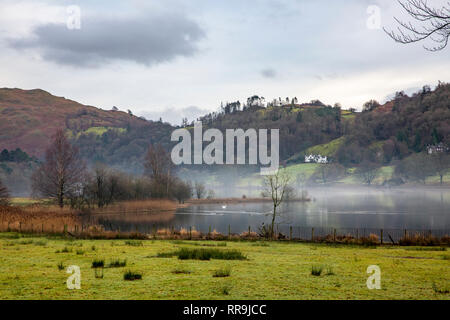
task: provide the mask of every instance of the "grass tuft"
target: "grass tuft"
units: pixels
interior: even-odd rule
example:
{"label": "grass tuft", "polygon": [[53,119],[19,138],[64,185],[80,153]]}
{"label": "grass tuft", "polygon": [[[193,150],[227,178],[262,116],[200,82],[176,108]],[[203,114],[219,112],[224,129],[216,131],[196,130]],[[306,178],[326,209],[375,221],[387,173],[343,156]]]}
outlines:
{"label": "grass tuft", "polygon": [[200,249],[180,248],[175,254],[181,260],[208,260],[212,259],[227,260],[243,260],[248,259],[242,253],[241,251],[237,250],[230,250],[208,249]]}
{"label": "grass tuft", "polygon": [[439,287],[434,281],[432,287],[435,293],[438,294],[449,294],[450,292],[450,288],[448,287]]}
{"label": "grass tuft", "polygon": [[105,264],[103,259],[99,260],[101,259],[95,259],[92,263],[92,268],[103,268]]}
{"label": "grass tuft", "polygon": [[142,274],[128,270],[128,271],[124,273],[124,280],[128,281],[141,280],[142,278]]}
{"label": "grass tuft", "polygon": [[142,246],[143,246],[143,242],[142,241],[132,240],[127,240],[126,242],[125,240],[125,245],[132,246],[137,246],[135,247]]}
{"label": "grass tuft", "polygon": [[109,269],[110,268],[116,268],[125,267],[127,265],[127,261],[126,259],[124,260],[117,259],[112,261],[108,264]]}
{"label": "grass tuft", "polygon": [[334,271],[332,266],[326,266],[325,269],[326,269],[326,273],[324,273],[328,276],[335,275]]}
{"label": "grass tuft", "polygon": [[63,263],[64,262],[59,262],[57,265],[58,270],[60,270],[60,271],[65,269],[65,267]]}
{"label": "grass tuft", "polygon": [[192,272],[186,269],[182,268],[177,268],[173,270],[172,273],[175,274],[191,274]]}
{"label": "grass tuft", "polygon": [[213,277],[218,277],[222,278],[223,277],[229,277],[231,274],[231,268],[229,267],[224,267],[226,268],[219,269],[214,271],[213,276]]}
{"label": "grass tuft", "polygon": [[322,274],[323,270],[323,266],[321,265],[313,265],[311,269],[311,275],[316,276],[320,276]]}
{"label": "grass tuft", "polygon": [[220,293],[223,295],[229,295],[231,292],[232,287],[229,285],[227,285],[225,286],[220,289]]}

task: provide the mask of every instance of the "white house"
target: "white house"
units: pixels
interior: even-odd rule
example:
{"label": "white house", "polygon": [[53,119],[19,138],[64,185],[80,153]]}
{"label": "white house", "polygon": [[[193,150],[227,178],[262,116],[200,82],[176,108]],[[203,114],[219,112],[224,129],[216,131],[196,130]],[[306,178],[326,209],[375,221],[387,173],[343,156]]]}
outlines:
{"label": "white house", "polygon": [[427,150],[428,154],[440,153],[447,152],[449,149],[442,143],[440,143],[436,145],[429,145],[427,146]]}
{"label": "white house", "polygon": [[315,155],[311,154],[309,155],[305,155],[305,163],[319,163],[324,164],[328,163],[328,159],[327,156]]}

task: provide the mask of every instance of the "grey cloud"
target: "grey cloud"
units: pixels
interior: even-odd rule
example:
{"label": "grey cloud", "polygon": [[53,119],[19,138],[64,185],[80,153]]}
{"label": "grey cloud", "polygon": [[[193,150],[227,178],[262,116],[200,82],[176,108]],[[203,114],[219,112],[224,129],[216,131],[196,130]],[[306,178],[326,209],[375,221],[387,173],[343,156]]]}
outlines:
{"label": "grey cloud", "polygon": [[263,77],[268,78],[275,78],[277,74],[275,70],[271,68],[268,68],[263,70],[262,69],[261,73]]}
{"label": "grey cloud", "polygon": [[112,60],[126,60],[149,66],[155,64],[170,61],[179,56],[192,56],[198,49],[198,42],[206,35],[197,23],[181,15],[169,14],[150,15],[142,16],[137,18],[107,19],[89,18],[83,19],[81,29],[77,30],[69,30],[65,25],[57,24],[49,24],[37,26],[32,37],[10,40],[10,45],[17,49],[25,49],[30,48],[39,50],[44,59],[67,65],[86,67],[97,67]]}

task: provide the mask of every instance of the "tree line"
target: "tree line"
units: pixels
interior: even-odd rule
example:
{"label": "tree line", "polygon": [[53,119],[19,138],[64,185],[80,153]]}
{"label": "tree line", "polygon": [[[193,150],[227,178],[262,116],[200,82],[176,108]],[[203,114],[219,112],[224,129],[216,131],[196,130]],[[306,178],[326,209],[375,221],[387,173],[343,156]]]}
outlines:
{"label": "tree line", "polygon": [[116,201],[137,200],[157,198],[177,199],[180,203],[192,197],[193,191],[191,184],[182,180],[176,176],[167,151],[160,145],[151,145],[146,154],[144,162],[145,174],[140,177],[132,176],[97,163],[92,169],[88,169],[87,165],[81,156],[78,148],[70,143],[63,130],[61,129],[56,132],[45,154],[45,159],[39,166],[32,176],[32,185],[33,195],[55,199],[60,207],[67,205],[79,209],[97,207],[101,208],[107,206]]}

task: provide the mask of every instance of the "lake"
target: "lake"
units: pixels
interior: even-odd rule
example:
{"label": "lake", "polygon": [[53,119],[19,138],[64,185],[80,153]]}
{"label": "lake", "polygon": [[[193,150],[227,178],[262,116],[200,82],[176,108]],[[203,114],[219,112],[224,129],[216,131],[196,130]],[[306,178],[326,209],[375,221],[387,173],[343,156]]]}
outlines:
{"label": "lake", "polygon": [[[434,188],[426,189],[402,189],[394,190],[362,187],[358,189],[316,188],[308,190],[312,201],[308,202],[286,202],[280,208],[281,215],[277,220],[278,229],[286,235],[289,231],[289,227],[293,227],[294,236],[312,228],[316,228],[316,233],[329,233],[333,228],[337,228],[341,232],[354,233],[356,228],[360,234],[379,231],[381,229],[396,229],[399,234],[403,229],[414,230],[431,230],[435,231],[450,230],[450,190]],[[203,232],[208,232],[209,228],[227,235],[229,227],[232,233],[239,233],[247,231],[249,227],[256,232],[263,223],[270,224],[272,207],[271,203],[239,203],[235,204],[201,204],[179,209],[173,214],[123,214],[99,215],[95,217],[96,223],[102,224],[107,230],[119,227],[121,231],[133,231],[137,229],[142,232],[151,232],[153,226],[160,228],[166,228],[175,227],[176,229],[192,227]]]}

